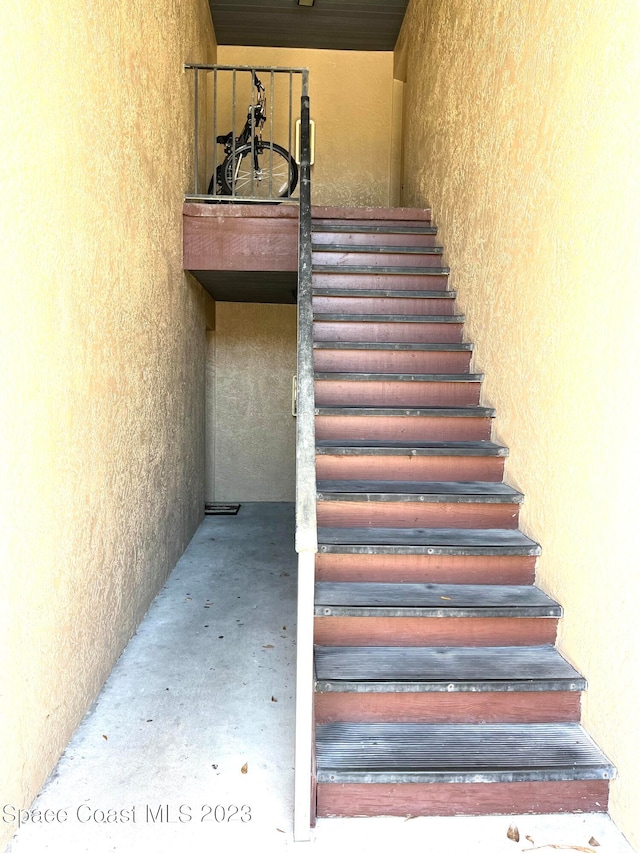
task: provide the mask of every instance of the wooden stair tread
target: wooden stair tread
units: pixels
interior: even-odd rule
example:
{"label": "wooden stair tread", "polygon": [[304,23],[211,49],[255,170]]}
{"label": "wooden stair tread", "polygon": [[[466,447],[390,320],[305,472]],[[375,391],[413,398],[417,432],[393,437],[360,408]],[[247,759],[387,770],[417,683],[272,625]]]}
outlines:
{"label": "wooden stair tread", "polygon": [[369,782],[508,782],[537,780],[610,779],[616,774],[613,766],[578,723],[481,724],[361,723],[326,723],[316,727],[318,782],[346,783]]}
{"label": "wooden stair tread", "polygon": [[540,545],[516,529],[491,528],[485,529],[450,528],[340,528],[318,527],[319,550],[324,553],[357,553],[451,555],[483,555],[538,556],[541,552]]}
{"label": "wooden stair tread", "polygon": [[423,299],[447,299],[454,300],[456,297],[456,291],[450,290],[435,291],[429,290],[370,289],[318,287],[314,287],[312,291],[313,296],[341,297],[386,298]]}
{"label": "wooden stair tread", "polygon": [[448,343],[412,342],[392,342],[330,341],[313,341],[313,349],[360,350],[375,350],[445,352],[473,351],[473,346],[470,342]]}
{"label": "wooden stair tread", "polygon": [[313,264],[312,269],[312,273],[338,273],[342,275],[349,274],[390,274],[413,275],[425,275],[448,276],[450,272],[450,267],[409,266],[367,265]]}
{"label": "wooden stair tread", "polygon": [[355,223],[337,223],[333,224],[325,223],[320,223],[316,221],[312,225],[312,232],[354,233],[367,233],[374,234],[383,233],[396,234],[437,235],[437,227],[428,225],[406,225],[392,224],[383,222],[373,225],[359,225]]}
{"label": "wooden stair tread", "polygon": [[455,374],[445,373],[381,373],[359,372],[315,371],[314,378],[319,381],[362,381],[373,382],[377,381],[384,382],[394,381],[401,382],[443,382],[476,383],[484,380],[483,374],[459,373]]}
{"label": "wooden stair tread", "polygon": [[418,246],[363,244],[326,244],[312,243],[312,251],[315,253],[359,253],[392,254],[413,254],[442,255],[443,251],[443,246]]}
{"label": "wooden stair tread", "polygon": [[317,439],[316,444],[316,452],[321,455],[363,455],[379,456],[383,455],[414,456],[491,456],[504,457],[508,455],[508,449],[489,441],[432,442],[415,440],[410,443],[401,440],[367,439]]}
{"label": "wooden stair tread", "polygon": [[449,324],[459,324],[464,322],[464,315],[432,315],[402,314],[354,314],[338,312],[314,312],[314,322],[344,322],[361,323],[365,322],[400,323],[426,323]]}
{"label": "wooden stair tread", "polygon": [[412,407],[396,406],[374,407],[368,406],[354,407],[332,406],[318,406],[315,411],[316,415],[354,415],[379,416],[448,417],[491,418],[495,417],[495,409],[487,407],[477,406],[451,407]]}
{"label": "wooden stair tread", "polygon": [[586,681],[559,653],[552,645],[543,646],[461,647],[417,647],[315,646],[317,691],[346,692],[430,692],[554,691],[559,690],[580,691],[586,689]]}
{"label": "wooden stair tread", "polygon": [[560,617],[563,613],[561,607],[537,587],[530,585],[422,584],[411,583],[346,582],[318,582],[315,587],[315,603],[316,615],[355,615],[359,616],[376,615],[427,615],[436,617],[467,616],[539,616]]}
{"label": "wooden stair tread", "polygon": [[460,481],[407,481],[373,480],[317,480],[318,498],[325,500],[334,499],[380,501],[404,500],[411,501],[418,497],[425,502],[441,502],[462,501],[496,503],[522,503],[523,494],[502,482]]}

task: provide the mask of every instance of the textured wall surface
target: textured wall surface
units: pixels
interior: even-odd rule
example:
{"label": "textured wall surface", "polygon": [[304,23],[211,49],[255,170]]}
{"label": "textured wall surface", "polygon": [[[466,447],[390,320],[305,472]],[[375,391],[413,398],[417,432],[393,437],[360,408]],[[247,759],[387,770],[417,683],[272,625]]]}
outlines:
{"label": "textured wall surface", "polygon": [[[181,68],[184,61],[215,59],[215,42],[206,0],[178,4],[172,0],[59,0],[50,4],[26,0],[5,0],[0,31],[0,286],[2,290],[0,520],[0,802],[26,806],[32,800],[201,518],[203,498],[205,329],[208,297],[181,269],[182,196],[190,180],[191,82]],[[0,849],[14,826],[0,822]]]}
{"label": "textured wall surface", "polygon": [[640,8],[637,1],[515,0],[411,0],[396,52],[406,63],[404,204],[432,205],[472,340],[477,343],[475,368],[486,371],[484,403],[498,407],[497,437],[511,447],[506,478],[525,492],[523,527],[543,544],[537,581],[566,607],[560,635],[560,648],[590,679],[583,715],[586,726],[617,766],[620,777],[612,784],[611,813],[627,836],[640,847],[640,732],[636,723],[640,702],[639,559],[637,543],[637,493],[640,477],[637,431],[639,280],[639,65]]}
{"label": "textured wall surface", "polygon": [[393,54],[389,52],[370,52],[219,46],[218,59],[221,64],[249,64],[309,68],[311,117],[316,123],[315,163],[312,169],[312,202],[319,205],[384,206],[389,203],[393,77]]}
{"label": "textured wall surface", "polygon": [[217,302],[216,307],[216,329],[209,361],[212,369],[208,374],[207,456],[216,460],[212,475],[213,493],[207,492],[207,499],[221,502],[234,501],[291,501],[295,499],[295,421],[291,411],[292,378],[296,370],[296,305],[282,305]]}

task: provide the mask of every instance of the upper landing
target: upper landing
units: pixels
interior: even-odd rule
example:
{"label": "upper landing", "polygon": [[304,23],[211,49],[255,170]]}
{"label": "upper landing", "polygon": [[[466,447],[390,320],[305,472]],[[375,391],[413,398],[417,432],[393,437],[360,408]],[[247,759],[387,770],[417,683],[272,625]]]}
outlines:
{"label": "upper landing", "polygon": [[[185,203],[183,209],[183,265],[217,301],[291,303],[296,301],[298,262],[298,206],[290,204],[219,204]],[[373,223],[380,219],[401,221],[419,218],[430,222],[430,211],[404,208],[351,208],[312,206],[312,219],[326,221],[349,219]]]}

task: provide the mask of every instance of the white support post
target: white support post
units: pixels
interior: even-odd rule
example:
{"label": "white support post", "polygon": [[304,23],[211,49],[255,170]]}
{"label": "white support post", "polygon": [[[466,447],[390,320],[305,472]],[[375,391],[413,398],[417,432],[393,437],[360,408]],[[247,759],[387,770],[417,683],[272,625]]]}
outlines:
{"label": "white support post", "polygon": [[313,720],[313,617],[315,554],[309,550],[298,554],[298,593],[296,707],[295,762],[294,810],[294,838],[295,842],[310,841],[312,781]]}

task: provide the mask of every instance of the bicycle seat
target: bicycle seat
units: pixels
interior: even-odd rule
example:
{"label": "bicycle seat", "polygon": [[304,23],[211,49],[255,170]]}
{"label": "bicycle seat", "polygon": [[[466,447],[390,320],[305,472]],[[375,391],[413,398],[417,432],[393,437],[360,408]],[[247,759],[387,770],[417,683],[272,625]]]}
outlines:
{"label": "bicycle seat", "polygon": [[220,135],[216,137],[216,143],[224,145],[231,142],[233,134],[231,130],[228,134],[224,135]]}

